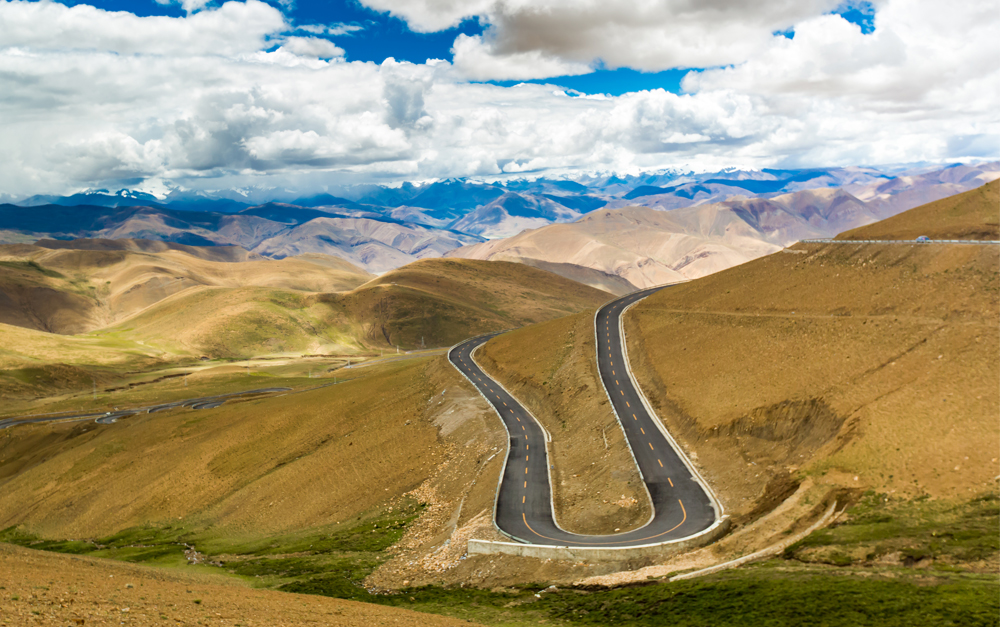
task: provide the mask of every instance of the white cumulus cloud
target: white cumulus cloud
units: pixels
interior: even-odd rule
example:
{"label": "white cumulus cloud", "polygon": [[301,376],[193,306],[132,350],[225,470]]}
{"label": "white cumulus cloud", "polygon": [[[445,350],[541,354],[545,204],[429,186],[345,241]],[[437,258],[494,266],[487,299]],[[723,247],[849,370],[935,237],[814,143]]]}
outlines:
{"label": "white cumulus cloud", "polygon": [[[509,172],[612,170],[623,172],[671,166],[811,166],[1000,157],[1000,78],[997,21],[990,1],[971,0],[942,12],[932,0],[888,0],[878,5],[872,34],[811,4],[807,17],[793,19],[795,38],[747,35],[729,53],[746,58],[723,67],[687,74],[682,95],[655,89],[617,96],[579,97],[555,85],[521,84],[510,88],[468,81],[469,76],[512,78],[584,71],[592,54],[546,39],[533,46],[508,44],[498,33],[457,40],[455,63],[348,62],[325,30],[296,27],[276,9],[257,0],[211,5],[181,18],[138,17],[86,6],[0,0],[0,194],[64,193],[90,187],[139,186],[144,181],[195,188],[280,187],[309,192],[331,184],[470,176],[493,177]],[[770,4],[754,19],[753,10],[722,1],[689,5],[699,17],[713,5],[723,22],[740,12],[757,25],[781,24]],[[461,18],[469,4],[425,1],[427,27]],[[651,21],[663,7],[679,3],[650,3],[642,9]],[[507,4],[512,16],[531,13],[528,5]],[[580,18],[579,29],[604,27]],[[553,15],[567,9],[551,0]]]}
{"label": "white cumulus cloud", "polygon": [[697,3],[690,0],[502,0],[483,2],[476,0],[361,0],[365,5],[404,18],[414,29],[437,30],[458,24],[463,18],[477,18],[488,27],[483,37],[456,39],[454,52],[456,65],[473,79],[525,79],[579,73],[578,68],[599,65],[612,68],[628,67],[646,71],[656,71],[679,67],[707,67],[740,63],[767,46],[774,32],[788,29],[800,21],[835,9],[840,0],[765,0],[757,3],[740,0],[715,0]]}
{"label": "white cumulus cloud", "polygon": [[497,54],[490,43],[484,41],[481,36],[469,36],[462,34],[456,40],[453,47],[454,65],[464,77],[474,80],[520,80],[539,79],[557,76],[576,75],[590,73],[591,69],[587,64],[570,62],[546,54],[537,50],[504,54]]}
{"label": "white cumulus cloud", "polygon": [[174,18],[162,16],[139,17],[131,13],[106,11],[82,4],[70,7],[54,2],[29,2],[25,0],[2,0],[0,4],[0,46],[59,51],[96,51],[135,54],[193,55],[200,54],[229,55],[253,52],[260,49],[270,37],[287,30],[288,24],[280,11],[259,0],[231,1],[214,10],[202,11],[184,18]]}

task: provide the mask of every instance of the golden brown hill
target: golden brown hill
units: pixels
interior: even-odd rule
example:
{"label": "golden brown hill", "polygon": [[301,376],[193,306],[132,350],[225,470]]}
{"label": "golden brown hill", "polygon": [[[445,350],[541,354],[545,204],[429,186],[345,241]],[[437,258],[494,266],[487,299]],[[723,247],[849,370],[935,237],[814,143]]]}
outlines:
{"label": "golden brown hill", "polygon": [[545,321],[596,306],[610,299],[609,293],[524,264],[460,259],[429,259],[415,262],[381,276],[347,293],[327,296],[324,300],[353,319],[365,341],[375,346],[449,346],[474,335]]}
{"label": "golden brown hill", "polygon": [[353,353],[366,348],[355,335],[351,320],[322,302],[327,296],[294,291],[259,287],[226,288],[212,287],[196,287],[163,299],[140,313],[114,326],[95,332],[95,336],[138,342],[173,355],[192,357],[205,356],[213,358],[246,358],[277,354],[314,354]]}
{"label": "golden brown hill", "polygon": [[[456,415],[438,413],[454,409],[460,376],[441,358],[422,357],[341,373],[339,384],[268,399],[227,404],[212,410],[184,410],[138,415],[110,425],[83,423],[27,425],[0,431],[0,529],[19,524],[48,537],[99,537],[138,525],[163,523],[180,519],[193,528],[226,529],[224,536],[249,537],[348,523],[421,486],[447,458],[473,477],[491,450],[503,443],[500,427],[482,422],[490,415],[463,407]],[[495,457],[487,479],[470,498],[463,522],[490,505],[501,458]],[[460,445],[471,458],[459,462],[451,445]],[[458,489],[465,495],[473,488],[464,479]],[[454,388],[446,398],[439,392]]]}
{"label": "golden brown hill", "polygon": [[1000,179],[975,189],[939,200],[907,211],[877,223],[848,231],[838,235],[837,239],[855,240],[870,239],[914,239],[922,235],[935,239],[1000,240]]}
{"label": "golden brown hill", "polygon": [[39,239],[34,245],[42,248],[105,251],[125,251],[155,253],[177,250],[205,260],[223,262],[238,262],[263,259],[263,257],[238,246],[197,246],[180,244],[166,241],[142,239],[101,239],[81,238],[72,240]]}
{"label": "golden brown hill", "polygon": [[998,376],[998,255],[993,247],[958,245],[798,244],[790,250],[693,282],[665,289],[636,307],[626,321],[634,370],[667,426],[694,452],[709,481],[720,487],[727,508],[738,513],[750,511],[769,482],[781,483],[786,473],[823,476],[842,486],[871,488],[899,496],[970,497],[995,487],[996,451],[979,443],[1000,441]]}
{"label": "golden brown hill", "polygon": [[[774,507],[803,479],[831,489],[869,488],[901,497],[924,495],[966,500],[994,488],[998,469],[995,448],[980,443],[1000,441],[1000,401],[997,329],[1000,325],[1000,260],[993,246],[937,245],[798,244],[790,249],[690,282],[668,287],[638,304],[625,316],[629,351],[636,376],[669,430],[677,437],[737,520],[749,520]],[[627,501],[639,494],[615,460],[628,456],[619,434],[603,439],[613,419],[593,369],[593,338],[588,315],[519,330],[491,341],[479,352],[483,365],[520,396],[553,434],[553,455],[558,461],[556,499],[568,524],[579,524],[582,509],[622,527],[636,516],[624,505],[617,511],[592,493],[598,489]]]}
{"label": "golden brown hill", "polygon": [[102,624],[107,620],[141,626],[147,625],[216,623],[263,627],[282,625],[318,625],[362,627],[385,624],[420,627],[471,625],[467,621],[377,605],[324,597],[253,589],[238,580],[220,575],[190,574],[93,558],[54,554],[0,544],[0,582],[3,586],[3,620],[9,624],[51,626]]}
{"label": "golden brown hill", "polygon": [[106,246],[107,240],[90,240],[79,244],[79,248],[55,248],[25,245],[0,246],[0,322],[54,333],[75,334],[109,326],[136,314],[170,296],[203,287],[266,287],[309,292],[328,292],[352,289],[372,276],[342,260],[322,255],[303,259],[270,260],[254,255],[234,253],[235,248],[194,247],[130,240]]}
{"label": "golden brown hill", "polygon": [[[523,573],[524,561],[515,560],[497,573],[494,567],[511,561],[488,556],[465,556],[465,540],[472,536],[499,539],[491,520],[497,478],[501,470],[506,436],[494,413],[478,405],[480,397],[443,357],[419,356],[340,372],[338,385],[202,410],[179,410],[132,417],[111,425],[84,423],[26,425],[0,431],[0,530],[29,533],[50,539],[95,539],[138,527],[181,533],[203,552],[230,560],[235,547],[303,545],[285,552],[308,552],[313,538],[346,537],[359,527],[389,518],[420,503],[420,515],[393,550],[361,556],[366,569],[391,558],[376,575],[378,586],[473,582],[499,585],[497,578]],[[565,565],[531,563],[533,581],[544,579],[550,566],[565,575]],[[580,574],[594,574],[582,566],[569,569]]]}
{"label": "golden brown hill", "polygon": [[196,288],[168,297],[137,315],[101,332],[163,349],[169,353],[221,357],[244,357],[280,353],[330,354],[399,347],[403,349],[448,346],[473,335],[547,320],[594,306],[610,298],[609,294],[548,272],[514,263],[434,259],[414,262],[346,292],[315,294],[257,287],[231,288]]}

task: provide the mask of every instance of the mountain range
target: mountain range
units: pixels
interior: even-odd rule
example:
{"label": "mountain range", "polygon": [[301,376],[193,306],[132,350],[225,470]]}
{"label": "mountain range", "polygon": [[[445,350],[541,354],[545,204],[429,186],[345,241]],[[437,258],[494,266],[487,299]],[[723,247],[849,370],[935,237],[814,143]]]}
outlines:
{"label": "mountain range", "polygon": [[[636,198],[631,202],[650,201],[648,206],[596,210],[571,223],[552,225],[450,251],[448,257],[512,261],[532,264],[559,262],[551,270],[557,273],[569,266],[583,266],[604,276],[615,276],[628,280],[633,289],[697,278],[773,253],[801,239],[820,238],[879,221],[916,206],[979,187],[1000,177],[996,164],[984,167],[961,166],[873,182],[795,191],[790,193],[732,197],[727,200],[664,210],[664,202],[677,198],[662,194]],[[573,279],[622,294],[604,279],[592,283],[576,269]]]}
{"label": "mountain range", "polygon": [[517,260],[541,268],[555,263],[566,276],[615,292],[678,277],[691,278],[760,256],[804,237],[826,237],[977,186],[1000,176],[1000,163],[919,168],[894,172],[865,167],[789,170],[727,170],[710,173],[671,171],[640,175],[591,175],[574,180],[537,179],[488,182],[448,180],[425,184],[347,186],[305,197],[265,190],[230,190],[212,193],[175,191],[161,197],[134,190],[98,190],[66,196],[34,196],[0,206],[0,243],[31,243],[39,239],[150,239],[200,246],[213,245],[238,246],[266,257],[281,258],[311,253],[337,256],[372,273],[382,273],[418,259],[444,256]]}

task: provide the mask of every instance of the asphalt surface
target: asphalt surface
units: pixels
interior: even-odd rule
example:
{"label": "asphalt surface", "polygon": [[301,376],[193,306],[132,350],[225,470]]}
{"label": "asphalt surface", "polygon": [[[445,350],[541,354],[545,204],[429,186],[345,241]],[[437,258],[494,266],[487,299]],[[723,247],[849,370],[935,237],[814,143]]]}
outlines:
{"label": "asphalt surface", "polygon": [[644,407],[634,382],[623,367],[625,361],[619,323],[621,313],[629,305],[662,288],[656,287],[624,296],[602,307],[596,315],[597,357],[600,375],[623,429],[652,501],[654,513],[650,521],[641,528],[624,533],[602,536],[573,534],[560,528],[554,519],[544,431],[526,409],[480,368],[473,358],[474,350],[497,334],[470,339],[449,351],[449,359],[479,390],[499,414],[510,435],[510,447],[497,496],[495,521],[500,530],[514,539],[529,544],[612,548],[653,544],[694,535],[712,526],[717,515],[707,493],[678,455]]}
{"label": "asphalt surface", "polygon": [[99,424],[111,424],[122,418],[143,413],[151,413],[185,407],[193,409],[209,409],[219,407],[227,401],[241,396],[267,394],[291,391],[293,388],[264,388],[248,391],[205,397],[181,400],[151,406],[97,413],[75,413],[18,416],[0,419],[0,430],[18,425],[27,424],[60,421],[79,421],[93,419]]}
{"label": "asphalt surface", "polygon": [[823,239],[813,239],[799,240],[804,243],[850,244],[960,244],[983,245],[995,245],[1000,244],[1000,241],[992,240],[890,240],[843,240],[828,238]]}

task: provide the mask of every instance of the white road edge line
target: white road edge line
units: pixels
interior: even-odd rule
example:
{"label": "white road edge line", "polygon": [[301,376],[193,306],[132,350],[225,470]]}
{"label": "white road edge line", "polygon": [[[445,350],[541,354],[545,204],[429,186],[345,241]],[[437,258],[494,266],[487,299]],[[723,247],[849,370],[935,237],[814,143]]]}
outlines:
{"label": "white road edge line", "polygon": [[[623,296],[602,305],[595,310],[594,316],[595,344],[595,365],[597,377],[605,393],[617,422],[621,430],[624,439],[639,475],[641,484],[647,496],[647,500],[650,506],[651,513],[649,519],[642,525],[632,531],[644,528],[650,524],[655,518],[656,513],[654,504],[643,474],[621,420],[615,407],[614,401],[605,384],[600,372],[600,354],[601,346],[598,340],[598,330],[597,318],[601,311],[613,303],[618,302]],[[624,347],[624,336],[620,334],[620,341]],[[619,316],[625,312],[624,308]],[[611,309],[607,313],[611,315]]]}
{"label": "white road edge line", "polygon": [[[623,310],[619,318],[620,333],[622,340],[622,345],[625,361],[624,365],[628,376],[632,382],[634,387],[638,392],[640,399],[653,422],[664,436],[677,455],[689,470],[695,479],[705,491],[708,496],[716,515],[716,524],[720,521],[724,514],[724,508],[717,496],[685,453],[663,424],[662,420],[653,409],[642,388],[638,383],[631,369],[624,327],[624,316],[629,309],[644,299],[640,299],[629,305]],[[676,283],[667,285],[676,285]]]}
{"label": "white road edge line", "polygon": [[[626,369],[633,382],[634,387],[638,390],[640,398],[646,406],[651,417],[655,418],[654,422],[661,429],[668,441],[691,471],[693,476],[705,487],[717,516],[712,525],[697,533],[682,538],[644,545],[640,545],[624,547],[574,547],[581,549],[604,551],[610,552],[670,545],[688,541],[712,533],[720,526],[728,522],[728,516],[721,515],[722,507],[705,481],[679,448],[674,440],[660,423],[659,417],[654,413],[649,405],[644,393],[635,381],[630,370],[622,321],[622,317],[631,306],[643,299],[639,299],[622,310],[619,319],[619,324]],[[506,452],[503,466],[500,473],[494,501],[492,520],[495,528],[503,535],[517,541],[521,545],[526,545],[547,548],[559,548],[563,549],[572,548],[567,545],[553,545],[537,544],[526,541],[502,530],[496,523],[497,505],[501,486],[502,486],[510,450],[510,433],[499,412],[496,408],[468,376],[456,366],[452,364],[474,387],[500,418],[505,430],[508,434]],[[552,466],[549,447],[550,436],[548,432],[526,406],[518,400],[522,407],[541,429],[546,439],[546,452],[547,456],[550,491],[550,499],[553,522],[559,529],[567,533],[565,529],[558,525],[555,514],[555,508],[553,500],[552,482],[551,477]],[[595,340],[597,335],[596,317],[600,310],[619,298],[599,306],[595,312]],[[450,348],[446,354],[450,364],[451,351],[474,338],[470,338]],[[512,394],[498,381],[485,374],[509,395],[516,400],[518,399]],[[475,361],[474,354],[479,346],[470,353],[471,360],[485,373],[485,371],[479,363]],[[641,478],[642,474],[637,462],[635,462]],[[601,378],[598,365],[598,379],[604,384]],[[649,522],[646,523],[632,532],[647,526]],[[621,427],[621,422],[615,410],[615,415]],[[643,485],[649,496],[648,489],[643,480]],[[507,544],[500,542],[492,542],[492,544]],[[652,510],[652,499],[649,495],[650,501]],[[594,351],[599,350],[599,344]],[[655,510],[650,520],[655,516]],[[500,332],[501,333],[511,330],[510,329]],[[633,453],[633,460],[636,460]],[[667,285],[675,285],[676,283]]]}
{"label": "white road edge line", "polygon": [[531,543],[506,532],[500,528],[496,521],[497,507],[500,491],[504,478],[510,451],[511,434],[498,410],[467,375],[459,368],[451,362],[451,353],[460,346],[471,340],[481,336],[477,336],[460,342],[447,351],[446,355],[448,360],[482,397],[498,416],[507,436],[504,458],[495,493],[493,511],[491,519],[496,530],[503,535],[512,539],[522,544],[530,545]]}

